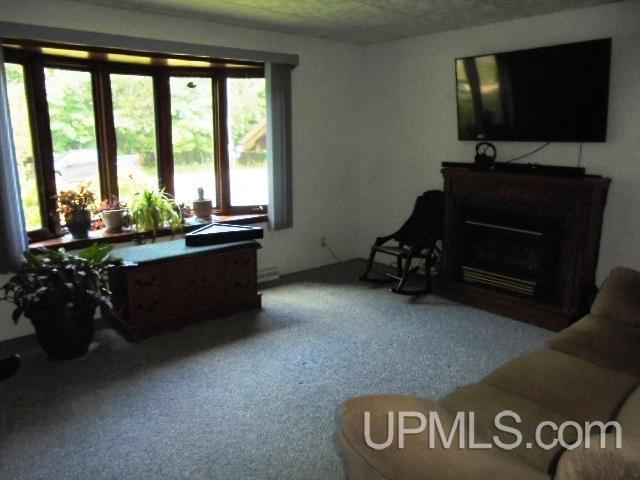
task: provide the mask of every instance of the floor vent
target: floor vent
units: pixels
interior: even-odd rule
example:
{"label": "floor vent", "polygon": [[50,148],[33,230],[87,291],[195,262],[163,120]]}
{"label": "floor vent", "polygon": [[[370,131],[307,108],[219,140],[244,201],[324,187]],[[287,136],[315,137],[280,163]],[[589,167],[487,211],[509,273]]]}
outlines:
{"label": "floor vent", "polygon": [[259,269],[258,268],[257,277],[258,284],[262,284],[279,280],[279,273],[277,267],[273,266]]}

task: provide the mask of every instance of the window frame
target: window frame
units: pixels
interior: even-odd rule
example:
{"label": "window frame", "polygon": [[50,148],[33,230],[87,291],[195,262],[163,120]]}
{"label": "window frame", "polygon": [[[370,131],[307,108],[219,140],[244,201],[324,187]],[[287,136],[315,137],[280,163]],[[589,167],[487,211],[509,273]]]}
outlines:
{"label": "window frame", "polygon": [[173,196],[175,179],[173,158],[170,77],[205,77],[211,79],[214,111],[213,122],[216,189],[216,198],[214,214],[223,216],[257,214],[267,214],[268,205],[232,206],[230,200],[230,181],[228,144],[226,79],[231,78],[265,78],[265,67],[249,61],[244,68],[242,62],[234,62],[234,67],[221,66],[203,67],[168,66],[165,60],[157,55],[141,54],[151,57],[152,64],[135,64],[107,60],[107,53],[142,55],[138,52],[82,48],[90,53],[88,59],[56,56],[35,51],[6,48],[4,55],[6,63],[20,64],[23,68],[36,175],[43,228],[28,232],[31,241],[39,241],[64,235],[57,211],[57,194],[51,129],[45,82],[45,68],[57,68],[89,72],[91,76],[100,181],[100,198],[108,198],[118,194],[117,173],[117,146],[110,75],[114,74],[150,76],[153,82],[154,110],[158,175],[158,184]]}

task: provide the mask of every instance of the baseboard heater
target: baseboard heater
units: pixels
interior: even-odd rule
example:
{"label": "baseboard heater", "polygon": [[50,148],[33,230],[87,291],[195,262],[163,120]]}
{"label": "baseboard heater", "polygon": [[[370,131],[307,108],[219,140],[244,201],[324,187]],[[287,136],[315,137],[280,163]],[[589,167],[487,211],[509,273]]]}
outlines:
{"label": "baseboard heater", "polygon": [[467,266],[463,266],[463,281],[472,284],[481,284],[504,289],[533,297],[536,286],[536,282],[502,274]]}
{"label": "baseboard heater", "polygon": [[257,280],[258,284],[262,284],[279,280],[280,279],[278,268],[274,266],[271,266],[259,269],[258,268],[257,276]]}

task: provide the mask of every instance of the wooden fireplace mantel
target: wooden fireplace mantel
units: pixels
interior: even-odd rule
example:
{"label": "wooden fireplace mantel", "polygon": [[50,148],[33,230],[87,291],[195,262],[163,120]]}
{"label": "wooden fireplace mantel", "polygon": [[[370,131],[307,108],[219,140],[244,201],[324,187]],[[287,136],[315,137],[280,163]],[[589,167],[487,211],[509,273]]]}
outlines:
{"label": "wooden fireplace mantel", "polygon": [[[604,210],[610,179],[592,176],[571,177],[492,171],[480,171],[462,168],[444,168],[445,213],[441,272],[434,284],[434,293],[457,301],[554,330],[561,330],[585,313],[595,292],[595,278]],[[470,279],[464,272],[468,272],[469,250],[478,239],[469,234],[468,224],[493,224],[494,220],[498,224],[506,224],[505,230],[522,231],[538,230],[540,238],[546,237],[540,252],[522,252],[522,257],[513,242],[501,252],[499,244],[495,246],[499,256],[515,256],[512,260],[520,267],[533,255],[532,265],[539,265],[531,275],[542,280],[535,286],[535,293],[526,294]],[[499,263],[510,260],[501,257]]]}

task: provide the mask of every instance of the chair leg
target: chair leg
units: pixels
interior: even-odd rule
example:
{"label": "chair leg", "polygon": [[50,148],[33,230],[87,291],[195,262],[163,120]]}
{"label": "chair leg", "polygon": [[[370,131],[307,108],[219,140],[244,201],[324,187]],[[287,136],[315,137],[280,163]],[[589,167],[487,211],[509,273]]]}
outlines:
{"label": "chair leg", "polygon": [[431,270],[432,267],[435,263],[435,256],[434,247],[430,251],[425,262],[425,293],[431,293],[432,289],[432,285]]}
{"label": "chair leg", "polygon": [[429,263],[427,263],[426,282],[425,288],[423,289],[406,290],[404,287],[409,275],[417,270],[418,267],[411,269],[412,256],[408,256],[403,267],[403,273],[397,286],[390,290],[394,293],[413,296],[431,293],[432,286],[431,285],[431,278],[429,268]]}
{"label": "chair leg", "polygon": [[432,284],[431,273],[429,272],[427,272],[425,276],[425,290],[424,292],[425,294],[433,292],[432,291]]}
{"label": "chair leg", "polygon": [[371,249],[367,267],[364,273],[360,278],[360,280],[366,281],[370,279],[367,278],[372,267],[376,253],[376,252],[372,247]]}
{"label": "chair leg", "polygon": [[391,282],[393,279],[385,276],[384,278],[369,278],[369,274],[372,270],[374,261],[377,251],[372,247],[369,258],[367,267],[363,275],[360,276],[359,279],[369,283],[382,284]]}
{"label": "chair leg", "polygon": [[[407,278],[411,269],[412,256],[410,254],[406,259],[401,273],[399,282],[395,288],[391,289],[392,292],[397,293],[408,293],[404,291],[404,286],[407,280]],[[401,264],[401,260],[399,257],[398,262],[399,266]]]}

